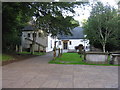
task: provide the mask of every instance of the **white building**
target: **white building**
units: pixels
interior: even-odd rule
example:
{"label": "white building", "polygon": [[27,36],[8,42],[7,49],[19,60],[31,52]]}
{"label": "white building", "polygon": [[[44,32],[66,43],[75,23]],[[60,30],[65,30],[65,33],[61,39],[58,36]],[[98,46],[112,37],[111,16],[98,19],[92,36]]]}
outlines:
{"label": "white building", "polygon": [[[40,50],[43,51],[48,52],[53,51],[55,41],[57,41],[56,46],[58,48],[69,50],[73,49],[71,50],[76,49],[73,47],[80,45],[78,44],[83,44],[84,47],[85,45],[85,50],[88,51],[89,51],[89,45],[90,47],[89,42],[89,40],[84,39],[83,29],[81,27],[78,27],[74,28],[72,31],[71,29],[72,36],[68,35],[58,35],[57,38],[54,38],[50,36],[52,35],[45,36],[45,35],[41,37],[42,30],[36,31],[35,34],[36,40],[35,51],[38,51],[38,47],[39,49],[38,44],[40,44],[41,45]],[[34,31],[33,27],[29,25],[30,26],[26,26],[22,31],[22,45],[23,49],[30,49],[30,46],[31,48],[34,32]],[[45,49],[43,47],[44,45]]]}
{"label": "white building", "polygon": [[[54,43],[56,39],[51,37],[49,34],[49,36],[43,35],[41,37],[42,31],[40,30],[38,31],[36,31],[35,34],[36,40],[35,41],[39,44],[41,45],[40,50],[43,51],[48,52],[52,51],[54,47]],[[22,31],[22,45],[23,49],[30,49],[30,48],[32,44],[33,37],[34,33],[34,30],[32,26],[30,25],[28,26],[26,26]],[[35,44],[35,51],[38,51],[38,47],[39,48],[37,44]],[[41,46],[45,46],[45,50],[43,47]]]}
{"label": "white building", "polygon": [[71,50],[75,49],[75,46],[79,46],[77,45],[81,44],[85,47],[85,51],[89,51],[90,50],[89,47],[90,47],[89,40],[85,39],[85,36],[87,36],[83,34],[83,29],[81,27],[78,27],[74,28],[72,31],[71,29],[72,36],[70,35],[58,35],[59,44],[59,48],[68,49],[66,50]]}

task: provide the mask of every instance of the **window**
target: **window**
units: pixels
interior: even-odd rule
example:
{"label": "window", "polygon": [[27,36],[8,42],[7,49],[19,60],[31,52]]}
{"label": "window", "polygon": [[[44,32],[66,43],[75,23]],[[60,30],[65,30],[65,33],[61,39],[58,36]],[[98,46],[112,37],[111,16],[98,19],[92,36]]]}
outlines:
{"label": "window", "polygon": [[61,41],[59,41],[59,45],[61,45]]}
{"label": "window", "polygon": [[70,45],[73,43],[70,41],[69,44]]}
{"label": "window", "polygon": [[52,47],[52,39],[51,41],[51,49]]}
{"label": "window", "polygon": [[80,42],[83,42],[85,40],[80,40]]}
{"label": "window", "polygon": [[28,37],[30,37],[30,35],[32,34],[28,33]]}

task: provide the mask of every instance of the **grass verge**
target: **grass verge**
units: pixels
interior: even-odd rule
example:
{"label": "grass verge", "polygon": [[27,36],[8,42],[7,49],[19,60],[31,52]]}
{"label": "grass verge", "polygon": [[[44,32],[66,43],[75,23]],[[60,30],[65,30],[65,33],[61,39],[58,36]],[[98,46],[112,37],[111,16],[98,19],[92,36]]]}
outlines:
{"label": "grass verge", "polygon": [[[45,55],[45,53],[43,52],[34,52],[33,56],[34,55]],[[18,54],[23,54],[21,55],[26,54],[31,54],[31,52],[18,52]]]}
{"label": "grass verge", "polygon": [[106,64],[90,64],[86,62],[82,61],[84,60],[83,55],[80,59],[80,55],[79,55],[76,53],[63,53],[62,57],[58,57],[54,60],[49,61],[50,64],[73,64],[86,65],[93,65],[106,66],[120,66],[120,65],[116,65]]}
{"label": "grass verge", "polygon": [[0,61],[6,61],[13,60],[15,59],[11,56],[5,54],[1,54],[3,55],[0,55]]}

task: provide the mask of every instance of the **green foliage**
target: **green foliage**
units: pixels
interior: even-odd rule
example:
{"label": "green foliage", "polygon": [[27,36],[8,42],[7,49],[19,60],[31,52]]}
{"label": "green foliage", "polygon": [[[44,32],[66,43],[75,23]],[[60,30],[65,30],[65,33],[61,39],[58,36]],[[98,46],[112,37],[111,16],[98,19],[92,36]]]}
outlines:
{"label": "green foliage", "polygon": [[65,15],[66,13],[70,14],[68,13],[75,13],[74,9],[73,9],[76,5],[80,5],[82,3],[66,2],[45,2],[47,3],[43,2],[45,3],[29,3],[30,6],[36,9],[35,16],[37,19],[36,23],[38,27],[37,28],[44,30],[42,31],[49,33],[47,34],[51,33],[53,37],[54,36],[57,36],[59,34],[68,34],[71,32],[69,31],[80,24],[77,23],[73,23],[70,21],[75,21],[72,16]]}
{"label": "green foliage", "polygon": [[[84,24],[83,27],[85,30],[85,34],[87,34],[87,38],[89,39],[91,44],[95,46],[97,43],[97,46],[101,46],[99,47],[100,49],[102,45],[103,51],[105,51],[105,47],[107,51],[110,51],[110,48],[106,48],[106,46],[108,47],[113,46],[118,47],[118,41],[119,43],[118,35],[119,29],[117,28],[119,25],[117,23],[119,19],[117,14],[117,10],[113,8],[108,5],[104,6],[103,4],[99,2],[99,3],[96,4],[92,9],[91,15],[90,16],[86,23],[82,23]],[[113,49],[115,49],[114,47]],[[112,48],[111,49],[112,51]]]}
{"label": "green foliage", "polygon": [[[33,56],[34,55],[44,55],[46,53],[42,52],[34,52]],[[31,52],[18,52],[18,54],[31,54]]]}
{"label": "green foliage", "polygon": [[41,2],[7,2],[3,2],[2,5],[2,17],[3,21],[2,24],[3,26],[2,31],[3,31],[2,34],[3,43],[2,41],[3,47],[3,51],[14,50],[15,46],[15,44],[20,44],[20,40],[21,30],[27,23],[32,17],[33,16],[37,18],[36,24],[36,28],[44,30],[44,32],[49,33],[47,34],[51,33],[53,35],[51,36],[56,36],[58,34],[69,34],[71,29],[79,25],[77,24],[79,23],[71,23],[71,20],[73,20],[72,16],[65,16],[65,13],[75,13],[74,9],[73,8],[82,3],[76,2]]}
{"label": "green foliage", "polygon": [[[74,63],[78,64],[79,63],[85,63],[81,61],[83,60],[83,55],[81,59],[80,56],[80,55],[76,53],[63,53],[62,57],[56,58],[54,61],[53,59],[53,64],[55,60],[55,62],[68,63]],[[52,61],[50,61],[51,62],[52,64]]]}
{"label": "green foliage", "polygon": [[[78,53],[64,53],[62,57],[55,59],[57,60],[64,61],[75,62],[79,62],[83,60],[83,56],[81,59]],[[71,59],[71,57],[72,57],[72,58]]]}
{"label": "green foliage", "polygon": [[8,55],[3,54],[1,55],[0,56],[0,61],[7,61],[15,59],[13,57]]}
{"label": "green foliage", "polygon": [[20,36],[21,30],[26,24],[26,22],[31,18],[29,17],[33,15],[30,15],[30,10],[28,13],[28,9],[29,11],[30,9],[31,8],[25,5],[27,4],[23,3],[18,2],[14,3],[8,2],[10,3],[4,2],[2,4],[2,13],[3,11],[2,16],[2,39],[3,43],[2,41],[3,47],[3,53],[6,49],[6,51],[11,50],[13,50],[14,49],[16,44],[20,44]]}

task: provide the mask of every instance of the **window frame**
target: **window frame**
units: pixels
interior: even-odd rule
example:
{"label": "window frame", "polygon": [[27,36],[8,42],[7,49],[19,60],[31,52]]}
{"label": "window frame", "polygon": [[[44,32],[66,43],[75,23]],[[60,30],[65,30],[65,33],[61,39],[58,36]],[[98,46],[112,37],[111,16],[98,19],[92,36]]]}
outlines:
{"label": "window frame", "polygon": [[27,37],[30,38],[31,37],[31,33],[27,33]]}
{"label": "window frame", "polygon": [[72,45],[72,41],[69,41],[69,45]]}

